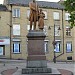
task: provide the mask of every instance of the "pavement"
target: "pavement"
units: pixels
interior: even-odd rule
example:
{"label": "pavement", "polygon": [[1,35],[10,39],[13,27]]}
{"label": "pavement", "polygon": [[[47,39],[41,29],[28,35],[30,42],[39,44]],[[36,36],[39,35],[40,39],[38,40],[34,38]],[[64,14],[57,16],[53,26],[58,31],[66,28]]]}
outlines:
{"label": "pavement", "polygon": [[[14,60],[4,59],[0,59],[0,75],[14,75],[15,72],[19,69],[25,68],[26,66],[26,60]],[[68,63],[64,62],[55,62],[57,63],[49,62],[48,60],[47,65],[49,68],[56,68],[62,73],[64,73],[61,75],[72,75],[69,73],[73,72],[74,75],[75,75],[75,62],[66,62]]]}

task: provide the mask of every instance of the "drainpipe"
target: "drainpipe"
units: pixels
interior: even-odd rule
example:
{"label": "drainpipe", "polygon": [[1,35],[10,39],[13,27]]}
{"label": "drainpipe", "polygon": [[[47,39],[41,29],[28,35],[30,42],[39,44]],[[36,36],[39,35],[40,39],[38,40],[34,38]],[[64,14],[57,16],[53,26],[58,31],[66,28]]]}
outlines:
{"label": "drainpipe", "polygon": [[10,4],[11,9],[10,12],[10,60],[12,58],[12,54],[11,56],[12,52],[12,4]]}
{"label": "drainpipe", "polygon": [[57,56],[55,57],[57,58],[64,54],[64,28],[63,17],[63,8],[62,11],[62,26],[63,38],[63,52]]}

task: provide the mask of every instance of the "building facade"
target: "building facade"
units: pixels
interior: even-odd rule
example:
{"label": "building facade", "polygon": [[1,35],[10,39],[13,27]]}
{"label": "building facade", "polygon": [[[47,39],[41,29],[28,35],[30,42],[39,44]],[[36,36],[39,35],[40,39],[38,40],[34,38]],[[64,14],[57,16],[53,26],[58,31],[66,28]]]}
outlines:
{"label": "building facade", "polygon": [[[4,58],[21,59],[26,59],[27,57],[27,41],[28,41],[26,36],[29,30],[29,24],[30,24],[28,19],[30,11],[29,8],[28,3],[32,0],[19,0],[21,1],[15,0],[4,0],[4,5],[0,6],[1,7],[0,10],[0,58],[4,57]],[[70,24],[68,23],[69,17],[69,13],[64,10],[64,6],[60,5],[62,4],[52,2],[48,2],[38,1],[37,3],[39,6],[39,8],[43,8],[42,9],[45,14],[44,23],[44,28],[43,32],[44,31],[46,35],[46,39],[44,40],[45,42],[45,47],[44,52],[45,50],[47,60],[52,61],[53,61],[54,57],[55,54],[56,57],[56,61],[66,61],[68,60],[75,61],[74,51],[75,47],[74,46],[75,36],[74,34],[75,28],[71,29],[70,28]],[[53,41],[56,41],[55,49],[54,50]],[[2,8],[6,8],[6,10],[2,10]],[[38,23],[37,26],[37,30],[39,30],[38,27]],[[59,29],[60,27],[60,31]]]}

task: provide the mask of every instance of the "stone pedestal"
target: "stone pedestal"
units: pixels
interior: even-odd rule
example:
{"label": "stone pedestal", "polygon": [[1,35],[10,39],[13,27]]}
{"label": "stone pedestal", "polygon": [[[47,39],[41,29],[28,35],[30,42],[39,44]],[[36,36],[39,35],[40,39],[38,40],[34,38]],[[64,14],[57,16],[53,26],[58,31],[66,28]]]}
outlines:
{"label": "stone pedestal", "polygon": [[28,69],[29,68],[33,68],[31,67],[35,68],[36,66],[36,68],[43,67],[47,67],[46,56],[45,57],[44,44],[44,40],[46,36],[45,36],[44,32],[40,31],[30,31],[27,36],[28,40],[28,51],[27,64]]}
{"label": "stone pedestal", "polygon": [[27,75],[61,75],[58,71],[57,69],[47,68],[47,63],[45,54],[44,45],[44,41],[46,36],[44,32],[42,31],[29,31],[28,36],[27,34],[28,42],[28,51],[27,64],[26,68],[22,69],[22,74]]}

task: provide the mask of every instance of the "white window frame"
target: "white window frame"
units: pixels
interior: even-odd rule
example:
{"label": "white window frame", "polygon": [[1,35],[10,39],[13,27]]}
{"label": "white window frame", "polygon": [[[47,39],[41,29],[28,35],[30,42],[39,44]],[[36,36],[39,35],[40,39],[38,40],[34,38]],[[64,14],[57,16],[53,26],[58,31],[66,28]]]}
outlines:
{"label": "white window frame", "polygon": [[20,24],[13,24],[13,35],[18,35],[19,37],[20,33]]}
{"label": "white window frame", "polygon": [[13,17],[17,17],[15,18],[20,17],[20,9],[18,8],[14,8],[13,11]]}
{"label": "white window frame", "polygon": [[60,30],[58,30],[60,26],[59,25],[55,25],[55,36],[60,36]]}
{"label": "white window frame", "polygon": [[0,47],[0,55],[3,55],[3,47]]}
{"label": "white window frame", "polygon": [[[13,53],[20,53],[20,42],[14,42],[13,45]],[[16,47],[17,47],[18,48],[16,48]],[[16,50],[17,49],[17,52]]]}
{"label": "white window frame", "polygon": [[55,46],[55,52],[60,52],[60,41],[55,41],[57,42]]}
{"label": "white window frame", "polygon": [[69,13],[65,13],[65,20],[68,20],[66,21],[70,20],[70,14]]}
{"label": "white window frame", "polygon": [[71,36],[71,31],[70,26],[66,26],[66,36]]}
{"label": "white window frame", "polygon": [[48,51],[48,41],[44,41],[44,45],[45,53],[49,52]]}
{"label": "white window frame", "polygon": [[72,42],[66,42],[66,52],[72,52]]}
{"label": "white window frame", "polygon": [[46,34],[44,35],[48,35],[48,28],[45,24],[44,27],[43,32]]}
{"label": "white window frame", "polygon": [[57,12],[53,12],[53,19],[56,20],[60,20],[60,13],[56,11]]}
{"label": "white window frame", "polygon": [[27,17],[29,20],[30,10],[31,9],[28,9],[27,12]]}

